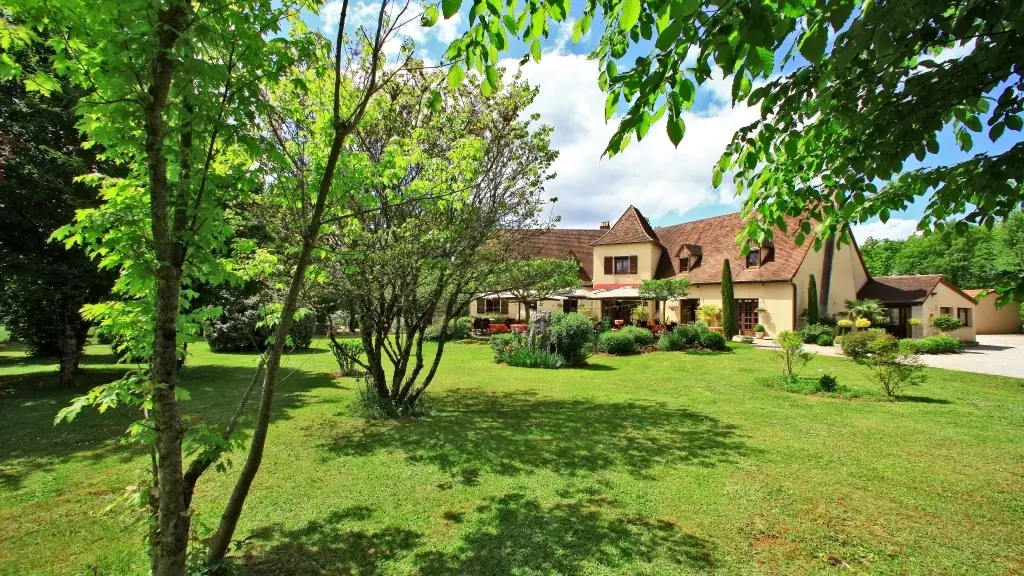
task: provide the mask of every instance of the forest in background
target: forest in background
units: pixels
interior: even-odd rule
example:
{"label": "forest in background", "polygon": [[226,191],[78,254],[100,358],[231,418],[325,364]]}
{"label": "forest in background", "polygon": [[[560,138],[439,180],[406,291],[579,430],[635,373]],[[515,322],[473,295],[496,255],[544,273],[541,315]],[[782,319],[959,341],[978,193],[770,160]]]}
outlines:
{"label": "forest in background", "polygon": [[950,281],[962,289],[982,289],[994,287],[997,276],[1002,272],[1024,269],[1024,214],[1018,210],[990,229],[983,226],[970,226],[964,235],[942,234],[916,235],[904,240],[894,240],[867,238],[860,246],[864,262],[871,275],[942,274]]}

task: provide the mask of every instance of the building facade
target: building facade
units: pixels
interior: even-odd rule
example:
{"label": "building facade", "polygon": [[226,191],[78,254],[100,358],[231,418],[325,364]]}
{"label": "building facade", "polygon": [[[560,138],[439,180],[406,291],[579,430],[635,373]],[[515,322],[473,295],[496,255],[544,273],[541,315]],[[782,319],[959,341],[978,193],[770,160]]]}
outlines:
{"label": "building facade", "polygon": [[[745,225],[740,212],[662,227],[652,227],[640,211],[631,205],[613,225],[605,222],[596,230],[553,229],[528,237],[522,244],[524,256],[540,258],[571,258],[580,263],[580,278],[583,289],[572,296],[533,303],[537,310],[579,311],[596,318],[628,319],[636,306],[647,307],[650,319],[665,317],[666,323],[695,323],[697,307],[709,303],[722,309],[721,280],[724,263],[728,260],[733,280],[740,334],[753,334],[755,324],[762,323],[769,335],[800,328],[802,314],[808,307],[810,278],[815,278],[820,316],[844,313],[846,301],[865,297],[865,291],[878,284],[868,273],[855,242],[838,247],[832,239],[824,241],[820,250],[814,250],[812,237],[799,246],[794,239],[799,226],[795,219],[788,222],[787,231],[776,230],[770,243],[752,247],[746,256],[737,241]],[[687,278],[691,286],[685,298],[668,302],[663,312],[659,303],[639,300],[637,290],[642,281],[655,278]],[[524,316],[519,304],[503,300],[500,293],[482,297],[471,304],[470,312],[476,316],[488,314],[518,318]],[[909,317],[926,317],[925,301],[918,302],[919,311],[902,312],[907,294],[891,289],[881,299],[906,329]],[[951,307],[973,306],[973,302],[958,302]],[[965,331],[960,337],[973,340],[973,332]]]}

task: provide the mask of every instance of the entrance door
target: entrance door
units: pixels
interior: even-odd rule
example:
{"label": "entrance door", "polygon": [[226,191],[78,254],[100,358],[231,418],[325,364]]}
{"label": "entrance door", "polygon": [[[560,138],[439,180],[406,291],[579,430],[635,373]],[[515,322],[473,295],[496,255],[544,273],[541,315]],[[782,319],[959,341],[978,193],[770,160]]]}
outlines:
{"label": "entrance door", "polygon": [[738,314],[738,329],[740,334],[745,335],[752,335],[754,327],[757,323],[757,309],[758,299],[736,299]]}
{"label": "entrance door", "polygon": [[695,324],[697,319],[696,312],[699,306],[700,299],[682,299],[680,302],[680,324]]}

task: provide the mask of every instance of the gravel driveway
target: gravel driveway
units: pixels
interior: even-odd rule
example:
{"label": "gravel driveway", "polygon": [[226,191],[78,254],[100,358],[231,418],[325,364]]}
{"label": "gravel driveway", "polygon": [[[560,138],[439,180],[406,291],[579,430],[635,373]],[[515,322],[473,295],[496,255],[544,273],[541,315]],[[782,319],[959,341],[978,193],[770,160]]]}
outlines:
{"label": "gravel driveway", "polygon": [[[962,354],[936,355],[921,355],[922,362],[929,366],[953,370],[1020,378],[1024,378],[1024,335],[978,335],[978,346],[965,346]],[[841,356],[838,348],[813,345],[805,345],[808,351],[824,355]],[[773,348],[774,344],[766,340],[755,341],[756,346],[768,349]]]}

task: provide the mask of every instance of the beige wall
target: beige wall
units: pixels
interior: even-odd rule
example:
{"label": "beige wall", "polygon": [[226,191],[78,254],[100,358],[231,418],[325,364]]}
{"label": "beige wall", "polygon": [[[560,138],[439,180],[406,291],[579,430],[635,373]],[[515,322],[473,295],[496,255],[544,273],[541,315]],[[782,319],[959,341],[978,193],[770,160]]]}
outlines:
{"label": "beige wall", "polygon": [[[638,284],[643,280],[652,279],[662,251],[661,245],[651,242],[645,243],[635,243],[594,246],[593,265],[594,277],[593,284]],[[604,257],[637,256],[638,263],[637,274],[604,275]]]}
{"label": "beige wall", "polygon": [[[760,307],[765,309],[759,316],[759,322],[764,325],[769,335],[773,336],[784,330],[793,330],[793,284],[786,282],[769,282],[763,283],[739,282],[734,284],[734,298],[739,299],[758,299]],[[722,304],[721,293],[721,285],[716,283],[691,286],[690,291],[686,298],[700,298],[700,304],[713,304],[721,308]],[[669,308],[669,314],[674,316],[674,320],[678,321],[678,302],[676,310]]]}
{"label": "beige wall", "polygon": [[976,334],[1017,334],[1021,332],[1022,321],[1019,302],[1013,302],[1001,308],[996,307],[997,294],[989,293],[980,300],[975,306],[974,326]]}
{"label": "beige wall", "polygon": [[961,328],[948,334],[953,337],[965,342],[976,340],[976,315],[974,303],[946,285],[940,282],[932,293],[921,306],[914,306],[911,311],[912,315],[921,319],[922,324],[916,331],[923,332],[923,336],[930,336],[939,334],[941,332],[931,326],[930,319],[934,316],[940,314],[942,307],[949,307],[951,315],[957,316],[957,308],[971,308],[971,326]]}
{"label": "beige wall", "polygon": [[[815,275],[821,314],[833,315],[846,310],[845,304],[846,300],[856,300],[858,291],[864,286],[868,279],[859,255],[853,246],[847,244],[841,247],[836,247],[833,257],[831,276],[831,282],[827,307],[821,305],[823,290],[822,274],[824,263],[824,250],[816,251],[811,247],[793,279],[793,283],[797,286],[797,314],[801,314],[808,306],[808,289],[810,274]],[[813,242],[811,238],[806,242]]]}

